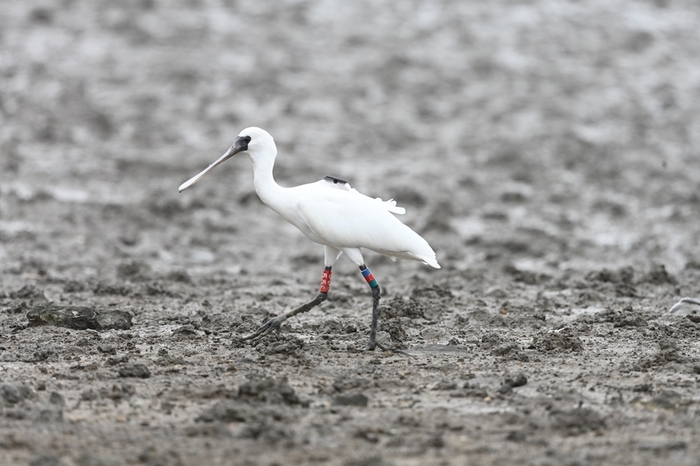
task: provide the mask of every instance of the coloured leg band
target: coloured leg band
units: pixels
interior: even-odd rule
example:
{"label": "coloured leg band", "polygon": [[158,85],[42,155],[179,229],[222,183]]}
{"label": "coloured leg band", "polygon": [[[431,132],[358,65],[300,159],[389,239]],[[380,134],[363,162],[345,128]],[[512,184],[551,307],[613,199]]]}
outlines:
{"label": "coloured leg band", "polygon": [[367,282],[371,288],[375,288],[379,286],[376,280],[370,270],[365,266],[361,266],[360,269],[362,274]]}
{"label": "coloured leg band", "polygon": [[320,293],[328,293],[329,289],[330,289],[331,275],[331,267],[326,267],[323,272],[322,279],[320,287]]}

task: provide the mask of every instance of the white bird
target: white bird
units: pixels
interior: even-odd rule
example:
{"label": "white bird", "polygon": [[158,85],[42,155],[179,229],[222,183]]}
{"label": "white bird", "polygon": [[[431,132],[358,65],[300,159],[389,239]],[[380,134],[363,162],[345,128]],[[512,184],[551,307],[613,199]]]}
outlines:
{"label": "white bird", "polygon": [[670,313],[674,313],[678,311],[683,308],[687,308],[690,312],[694,310],[696,313],[698,309],[692,307],[695,306],[700,307],[700,300],[687,297],[681,299],[670,308],[668,312]]}
{"label": "white bird", "polygon": [[426,240],[396,218],[393,214],[403,214],[406,210],[397,206],[394,200],[385,201],[368,197],[351,188],[346,181],[328,176],[318,182],[287,188],[279,186],[273,178],[273,168],[278,149],[268,131],[255,127],[248,127],[240,133],[226,153],[200,173],[181,185],[179,193],[197,182],[209,171],[239,152],[246,152],[253,164],[254,186],[261,201],[315,242],[324,246],[324,269],[319,294],[310,302],[270,320],[244,339],[255,339],[273,330],[279,332],[281,324],[290,317],[309,310],[326,300],[330,285],[332,267],[343,253],[359,267],[372,291],[373,299],[373,310],[368,349],[384,348],[375,341],[379,311],[380,288],[375,278],[365,264],[361,250],[363,248],[398,259],[416,260],[439,269],[435,253]]}

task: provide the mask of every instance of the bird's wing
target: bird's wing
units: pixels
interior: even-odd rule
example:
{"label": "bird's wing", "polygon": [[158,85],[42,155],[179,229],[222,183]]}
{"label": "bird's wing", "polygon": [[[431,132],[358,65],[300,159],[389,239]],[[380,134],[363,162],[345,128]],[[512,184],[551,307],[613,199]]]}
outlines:
{"label": "bird's wing", "polygon": [[420,260],[432,265],[437,264],[434,251],[423,238],[401,222],[390,212],[391,204],[361,194],[354,190],[348,191],[330,188],[321,188],[315,183],[294,188],[296,220],[295,225],[314,241],[340,248],[366,248],[384,254],[398,258]]}
{"label": "bird's wing", "polygon": [[406,212],[405,208],[397,206],[397,202],[393,199],[384,202],[381,198],[372,198],[363,194],[351,187],[347,181],[327,175],[324,179],[312,185],[317,185],[322,188],[331,189],[335,189],[348,192],[365,199],[378,203],[383,209],[398,215],[402,215]]}

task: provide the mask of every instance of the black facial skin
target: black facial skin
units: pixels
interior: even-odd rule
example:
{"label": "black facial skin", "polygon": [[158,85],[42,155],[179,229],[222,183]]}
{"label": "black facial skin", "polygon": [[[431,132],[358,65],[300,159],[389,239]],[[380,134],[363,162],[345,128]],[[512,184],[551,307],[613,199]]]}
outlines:
{"label": "black facial skin", "polygon": [[240,136],[238,137],[237,137],[234,143],[234,147],[236,152],[239,152],[244,151],[248,149],[248,145],[251,140],[251,136]]}

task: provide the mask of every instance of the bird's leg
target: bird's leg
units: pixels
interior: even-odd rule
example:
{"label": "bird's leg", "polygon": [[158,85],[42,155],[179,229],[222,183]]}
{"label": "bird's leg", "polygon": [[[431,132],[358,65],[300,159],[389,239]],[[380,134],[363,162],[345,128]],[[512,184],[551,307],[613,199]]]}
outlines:
{"label": "bird's leg", "polygon": [[330,283],[332,270],[332,266],[326,266],[323,273],[320,289],[318,295],[312,300],[290,311],[268,321],[251,334],[240,338],[243,340],[252,340],[264,336],[273,330],[279,333],[282,323],[291,317],[308,311],[315,307],[327,299]]}
{"label": "bird's leg", "polygon": [[381,292],[378,283],[367,266],[363,264],[359,267],[362,274],[372,290],[373,302],[372,321],[368,346],[368,350],[374,350],[377,346],[384,351],[386,349],[376,342],[376,334],[379,316],[380,316],[379,303]]}

